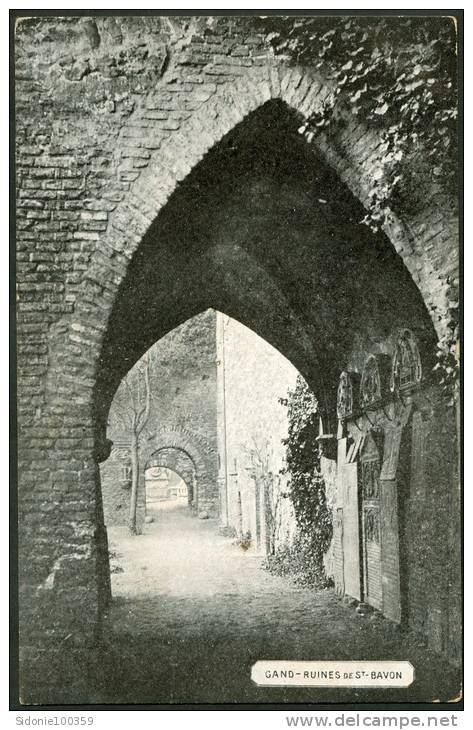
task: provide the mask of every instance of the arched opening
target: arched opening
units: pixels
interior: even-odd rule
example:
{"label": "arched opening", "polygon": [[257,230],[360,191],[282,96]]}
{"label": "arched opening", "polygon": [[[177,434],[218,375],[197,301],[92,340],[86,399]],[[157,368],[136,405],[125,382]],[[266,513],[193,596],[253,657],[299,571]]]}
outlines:
{"label": "arched opening", "polygon": [[[228,610],[228,591],[249,594],[257,589],[262,559],[266,554],[266,530],[268,526],[265,510],[269,489],[279,498],[277,517],[281,519],[284,486],[280,475],[285,453],[283,438],[287,436],[287,416],[285,407],[279,402],[295,384],[298,374],[293,365],[271,346],[241,324],[221,313],[211,310],[198,315],[153,345],[147,353],[151,401],[148,419],[140,441],[139,462],[143,478],[143,520],[139,534],[130,534],[126,521],[120,525],[108,523],[111,563],[112,603],[109,615],[119,624],[122,609],[130,617],[127,630],[135,642],[145,610],[154,612],[155,628],[163,619],[166,605],[179,615],[182,625],[188,620],[197,596],[206,603],[206,621],[214,621]],[[127,420],[123,416],[123,401],[120,397],[121,384],[110,409],[107,436],[124,444]],[[209,509],[208,472],[204,466],[209,453],[218,469],[213,478],[213,487],[218,489],[214,513]],[[278,533],[276,527],[272,539],[282,542],[293,525],[286,519]],[[106,460],[102,466],[102,488],[107,491],[112,487]],[[205,432],[208,447],[199,453]],[[137,398],[128,398],[128,408],[134,408]],[[129,383],[140,386],[139,378],[127,378]],[[218,506],[223,503],[227,506],[225,516]],[[139,361],[130,372],[141,371]],[[152,608],[141,603],[145,596]],[[117,480],[113,489],[123,489]],[[213,403],[202,404],[205,398]]]}
{"label": "arched opening", "polygon": [[174,502],[178,501],[181,506],[183,498],[187,504],[189,491],[186,483],[178,473],[169,468],[157,465],[146,468],[145,474],[146,514],[147,521],[159,508],[160,503],[165,502]]}
{"label": "arched opening", "polygon": [[409,327],[415,331],[426,363],[433,366],[436,334],[422,298],[402,260],[383,233],[373,234],[362,222],[364,209],[317,152],[298,132],[298,115],[281,101],[273,100],[258,108],[221,140],[178,186],[142,240],[127,269],[116,297],[105,336],[95,390],[96,419],[103,421],[120,378],[153,342],[181,323],[210,306],[244,323],[286,355],[326,403],[327,418],[333,419],[334,384],[343,365],[369,342],[378,347],[396,327]]}
{"label": "arched opening", "polygon": [[153,514],[160,502],[178,500],[181,505],[184,498],[186,505],[193,505],[194,496],[197,492],[196,487],[196,471],[195,466],[188,454],[182,450],[171,447],[163,447],[162,449],[154,453],[145,465],[146,517]]}
{"label": "arched opening", "polygon": [[[390,358],[398,331],[407,329],[415,333],[427,383],[434,360],[436,333],[418,289],[403,262],[384,233],[373,234],[363,223],[364,208],[316,150],[298,133],[298,115],[280,100],[272,100],[250,114],[206,154],[203,160],[180,183],[154,221],[131,260],[114,302],[104,337],[95,387],[95,422],[103,422],[120,379],[154,342],[210,307],[241,322],[281,352],[304,377],[320,403],[323,434],[337,435],[336,394],[340,372],[347,370],[362,374],[367,356]],[[238,520],[244,525],[238,493]]]}
{"label": "arched opening", "polygon": [[[107,527],[126,519],[133,492],[141,533],[132,536],[135,546],[147,541],[145,475],[132,479],[137,444],[106,434],[107,420],[121,382],[154,344],[189,323],[210,309],[245,325],[279,351],[301,373],[321,404],[320,432],[313,447],[323,459],[333,518],[339,521],[326,564],[340,593],[357,594],[362,603],[377,605],[396,622],[402,612],[425,632],[431,649],[459,657],[461,613],[459,562],[460,507],[454,425],[430,376],[437,337],[449,336],[458,278],[457,222],[437,176],[414,196],[416,205],[400,209],[377,235],[360,224],[377,181],[386,182],[382,142],[392,120],[393,104],[377,119],[363,119],[342,102],[324,58],[298,66],[269,47],[266,33],[244,18],[203,18],[200,31],[188,17],[177,23],[149,18],[24,20],[18,34],[19,134],[18,215],[21,433],[21,590],[24,699],[49,704],[98,696],[88,674],[105,620],[108,590]],[[228,538],[234,530],[249,559],[268,542],[264,527],[265,485],[256,479],[254,465],[220,443],[222,408],[215,408],[216,444],[201,436],[198,419],[208,420],[208,391],[200,400],[200,410],[169,424],[176,405],[209,382],[204,372],[166,390],[172,399],[152,428],[140,430],[139,465],[162,447],[186,450],[197,469],[193,508],[184,510],[189,530]],[[246,611],[226,621],[252,659],[265,652],[251,634],[252,598]],[[306,603],[308,622],[325,630],[334,610],[342,639],[351,639],[350,618],[333,604],[325,614],[312,599]],[[192,675],[199,677],[203,669],[186,638],[186,626],[199,627],[208,605],[196,600],[191,622],[180,622],[173,646],[186,647]],[[268,613],[293,634],[284,617],[297,615],[283,585],[276,591]],[[336,107],[329,125],[315,129],[310,145],[298,130],[334,101]],[[146,662],[149,639],[144,630],[136,663],[128,663],[128,676],[151,676]],[[177,658],[168,656],[167,630],[161,630],[161,652],[155,664],[172,678]],[[393,59],[392,72],[402,71],[404,55],[395,49],[381,58]],[[326,638],[308,633],[300,646],[324,647]],[[350,395],[334,404],[341,372]],[[225,640],[225,621],[216,622],[208,636]],[[423,179],[429,170],[427,157],[408,180]],[[119,650],[108,671],[112,681],[123,662]],[[243,416],[257,411],[255,398],[239,406]],[[122,638],[133,623],[133,612],[123,616]],[[425,682],[422,700],[438,694],[431,683]],[[155,614],[173,621],[172,611],[161,605]],[[112,464],[115,471],[110,494],[105,473]],[[363,635],[367,647],[377,646],[369,629]],[[399,581],[409,602],[398,606]],[[383,363],[398,361],[386,380]],[[401,699],[413,699],[420,684],[415,684]],[[235,662],[230,653],[221,662],[233,670]],[[39,128],[30,109],[32,103],[42,118]],[[422,656],[417,666],[431,666],[430,657]],[[251,692],[244,683],[238,696],[248,698]],[[410,647],[399,647],[398,656],[409,657]],[[210,570],[207,587],[211,591],[215,571]],[[401,178],[410,170],[403,157]],[[144,623],[154,628],[154,613]],[[218,673],[209,684],[220,686]],[[422,377],[412,390],[411,378]]]}
{"label": "arched opening", "polygon": [[[207,153],[203,160],[179,184],[146,233],[131,260],[114,302],[104,339],[95,387],[95,422],[103,422],[120,378],[154,342],[210,306],[243,324],[281,352],[303,376],[319,401],[323,434],[337,436],[338,421],[336,410],[338,379],[342,370],[362,374],[367,356],[390,358],[399,331],[407,328],[415,334],[427,383],[434,361],[437,336],[419,290],[387,236],[383,232],[373,233],[363,224],[364,208],[316,150],[298,133],[299,116],[280,100],[272,100],[251,113]],[[244,526],[242,494],[237,489],[237,532],[252,532]],[[219,516],[226,527],[232,511],[220,492]]]}
{"label": "arched opening", "polygon": [[[362,206],[313,146],[307,144],[298,132],[298,116],[285,104],[275,99],[257,109],[225,136],[181,182],[150,226],[128,264],[100,339],[100,355],[94,379],[93,420],[97,454],[101,453],[106,421],[120,382],[151,346],[210,309],[216,310],[249,328],[274,348],[304,377],[320,404],[321,418],[320,448],[327,463],[327,479],[331,479],[334,519],[340,519],[340,535],[334,534],[329,569],[345,578],[343,562],[343,528],[347,512],[334,501],[338,486],[333,452],[348,460],[352,446],[364,455],[356,430],[369,433],[370,413],[348,425],[337,417],[337,385],[342,370],[361,376],[368,356],[392,357],[399,331],[410,330],[415,336],[427,388],[435,354],[436,333],[419,290],[394,247],[383,233],[374,234],[361,224],[364,214]],[[215,477],[202,484],[197,473],[197,510],[202,518],[207,535],[219,519],[224,530],[235,528],[242,545],[263,544],[260,512],[245,516],[245,496],[237,463],[220,458],[214,462]],[[158,425],[144,434],[148,456],[165,444],[187,449],[189,423],[180,424],[175,443],[161,438]],[[369,550],[380,536],[370,511],[360,530],[366,529]],[[428,567],[438,546],[434,539],[416,567],[417,576]],[[419,621],[441,626],[438,610],[419,614]],[[199,472],[198,458],[205,462],[206,444],[198,443],[194,461]],[[144,476],[139,504],[145,517]],[[221,489],[222,466],[225,462],[226,490]],[[446,581],[439,574],[436,592],[441,592]],[[100,524],[100,495],[97,496],[97,520]],[[384,607],[377,595],[370,605]],[[425,493],[424,512],[432,506]],[[107,561],[98,558],[99,572]],[[383,571],[381,551],[376,562]],[[111,252],[112,261],[122,255]],[[385,401],[375,403],[383,410]],[[363,575],[358,582],[364,590]]]}

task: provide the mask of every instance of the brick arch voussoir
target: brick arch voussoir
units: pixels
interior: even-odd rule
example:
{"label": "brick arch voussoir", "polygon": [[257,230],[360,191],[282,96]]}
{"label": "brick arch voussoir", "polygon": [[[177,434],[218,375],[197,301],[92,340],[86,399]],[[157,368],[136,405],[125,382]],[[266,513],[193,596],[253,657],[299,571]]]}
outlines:
{"label": "brick arch voussoir", "polygon": [[[193,480],[196,476],[196,466],[193,459],[184,449],[173,446],[171,447],[163,446],[153,452],[148,460],[144,465],[145,472],[149,465],[158,465],[162,467],[170,469],[176,473],[186,484],[191,490],[193,487]],[[169,456],[166,451],[178,452],[180,455],[185,457],[184,461],[176,464],[174,459]]]}
{"label": "brick arch voussoir", "polygon": [[204,439],[197,434],[193,433],[189,430],[178,427],[174,428],[161,429],[151,434],[147,440],[141,455],[141,461],[144,464],[157,452],[165,448],[173,448],[178,449],[186,453],[194,465],[197,478],[201,479],[205,478],[207,468],[206,459],[206,454],[208,447]]}
{"label": "brick arch voussoir", "polygon": [[[103,336],[118,288],[126,273],[128,264],[146,232],[179,184],[204,157],[207,152],[250,113],[271,99],[280,99],[306,119],[321,107],[333,93],[333,87],[309,69],[277,63],[273,58],[269,64],[250,68],[235,80],[222,85],[208,101],[204,103],[155,152],[148,167],[132,185],[130,191],[111,216],[108,228],[98,250],[94,253],[73,314],[69,318],[69,335],[66,346],[73,352],[77,334],[75,328],[82,327],[80,356],[92,374],[99,357],[99,342]],[[429,286],[418,276],[417,263],[409,254],[412,250],[412,242],[402,222],[394,220],[385,231],[409,270],[424,299],[440,337],[443,332],[441,320],[437,314],[445,308],[445,295],[440,289],[433,303]],[[354,176],[347,176],[346,168],[339,171],[339,162],[326,146],[319,148],[355,195],[365,205],[371,184],[369,176],[360,163]],[[66,371],[68,358],[66,352],[62,358]],[[61,363],[61,356],[54,361]],[[64,338],[57,337],[63,344]]]}

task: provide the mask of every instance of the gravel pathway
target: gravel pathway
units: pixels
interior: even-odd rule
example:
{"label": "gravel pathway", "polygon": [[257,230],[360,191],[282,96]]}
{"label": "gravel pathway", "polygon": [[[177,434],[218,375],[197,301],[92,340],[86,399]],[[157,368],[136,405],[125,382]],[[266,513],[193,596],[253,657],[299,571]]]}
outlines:
{"label": "gravel pathway", "polygon": [[[231,540],[219,535],[214,520],[198,520],[184,507],[167,504],[141,536],[130,537],[125,528],[109,528],[110,549],[115,555],[112,561],[112,601],[99,654],[96,702],[129,703],[225,703],[376,702],[448,701],[458,694],[458,672],[449,669],[443,661],[428,652],[421,642],[380,617],[361,617],[330,590],[318,591],[297,587],[262,570],[261,557],[243,550]],[[415,667],[416,681],[407,689],[268,688],[255,686],[250,679],[251,665],[259,659],[360,659],[409,659]]]}

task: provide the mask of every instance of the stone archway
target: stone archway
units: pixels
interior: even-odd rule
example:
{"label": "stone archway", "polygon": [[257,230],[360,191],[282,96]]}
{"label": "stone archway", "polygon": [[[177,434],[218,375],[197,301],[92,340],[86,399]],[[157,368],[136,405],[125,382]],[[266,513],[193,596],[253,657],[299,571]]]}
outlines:
{"label": "stone archway", "polygon": [[[197,506],[197,491],[196,470],[194,462],[191,458],[184,450],[174,447],[163,446],[152,454],[144,466],[145,472],[152,467],[158,467],[171,470],[181,478],[187,486],[188,504]],[[148,508],[148,503],[146,509]]]}
{"label": "stone archway", "polygon": [[[190,161],[198,164],[209,146],[219,142],[234,122],[223,112],[214,119],[211,102],[204,113],[210,115],[206,132],[199,138],[193,125],[185,126],[187,137],[180,132],[170,140],[162,154],[168,156],[177,155],[173,165],[178,171],[166,177],[170,198],[166,206],[167,194],[161,198],[157,186],[167,162],[160,155],[132,187],[125,204],[118,206],[109,223],[103,242],[93,255],[73,315],[60,325],[67,331],[52,326],[53,338],[60,334],[51,352],[51,362],[55,363],[48,373],[49,381],[48,405],[54,413],[59,435],[62,430],[62,413],[67,418],[72,403],[89,435],[94,441],[97,453],[104,434],[105,417],[113,392],[113,386],[152,342],[181,322],[175,318],[177,309],[169,301],[166,316],[149,318],[149,311],[160,312],[159,302],[140,312],[136,306],[132,309],[143,318],[132,325],[125,336],[121,329],[122,317],[130,314],[130,297],[122,298],[122,292],[137,291],[137,282],[127,280],[137,272],[144,271],[143,263],[152,250],[158,255],[159,249],[154,242],[153,217],[161,224],[160,212],[165,215],[179,195],[186,195],[186,179],[192,181],[192,173],[200,174],[196,164],[181,185],[176,185],[190,165],[187,149],[194,155]],[[198,310],[211,305],[246,323],[281,349],[309,381],[315,374],[337,383],[327,367],[315,359],[300,364],[289,347],[291,322],[305,313],[305,304],[297,309],[299,293],[294,290],[295,282],[284,295],[289,322],[288,330],[275,341],[276,333],[271,322],[258,322],[259,312],[257,291],[278,292],[278,272],[267,268],[268,260],[261,260],[258,251],[248,252],[241,247],[228,247],[232,258],[226,260],[222,271],[216,269],[210,282],[203,279],[204,302],[197,302]],[[281,83],[280,93],[271,101],[261,85],[257,83],[258,95],[252,94],[250,88],[234,101],[238,112],[237,125],[259,119],[264,130],[266,113],[283,118],[292,130],[296,129],[297,115],[294,111],[297,89],[301,90],[302,78],[291,70]],[[102,564],[106,561],[106,537],[95,529],[102,521],[95,511],[100,509],[100,489],[96,473],[97,467],[93,452],[85,450],[84,458],[89,470],[81,470],[80,477],[90,491],[90,523],[95,562]],[[212,297],[211,287],[219,285],[224,296],[225,266],[236,283],[237,290],[226,286],[231,295],[220,307],[220,299],[205,302],[205,297]],[[170,269],[173,261],[168,258],[173,245],[161,260],[148,261],[145,267],[149,274],[160,271],[159,266]],[[98,577],[94,564],[84,567],[87,581],[93,586]],[[316,105],[325,91],[314,81],[313,91]],[[310,151],[304,140],[293,133],[295,147]],[[120,341],[107,348],[103,348],[105,339],[117,336]],[[284,204],[290,211],[293,197],[300,198],[290,190]],[[238,272],[244,272],[247,279],[244,286],[238,285]],[[254,300],[241,302],[240,296],[250,290]],[[194,260],[188,260],[189,277],[195,276]],[[162,292],[161,286],[152,284],[145,289],[150,292]],[[226,109],[232,97],[224,97],[219,101]],[[368,234],[364,231],[357,234],[365,237],[365,249],[369,248]],[[329,323],[329,313],[324,312],[320,322]],[[330,361],[335,357],[327,347],[324,353]],[[163,329],[147,332],[148,323]],[[224,253],[215,246],[215,261]],[[75,383],[71,383],[71,374],[80,373]],[[184,269],[176,257],[175,268]],[[137,338],[137,349],[132,348],[133,338]],[[311,86],[306,79],[302,88]],[[402,274],[403,287],[408,279]],[[196,313],[191,309],[184,318]],[[200,206],[188,206],[198,212]],[[122,368],[112,372],[109,366]],[[168,230],[174,227],[165,221]],[[271,306],[277,300],[272,295]],[[312,314],[312,326],[317,321]],[[209,496],[205,504],[212,504]],[[195,136],[194,148],[190,142]],[[304,266],[301,256],[301,274]]]}
{"label": "stone archway", "polygon": [[[112,306],[113,296],[126,272],[129,262],[146,232],[179,184],[217,143],[252,112],[272,100],[281,100],[303,120],[317,112],[333,93],[333,87],[318,74],[308,68],[290,67],[273,59],[268,64],[242,71],[231,84],[222,84],[162,145],[159,137],[150,147],[157,150],[126,196],[109,217],[101,248],[93,253],[75,308],[75,314],[52,329],[51,347],[62,349],[65,325],[69,330],[69,339],[80,339],[91,347],[91,354],[101,339],[104,318]],[[438,265],[438,248],[444,239],[436,235],[433,243],[428,237],[425,221],[419,233],[393,216],[385,232],[420,290],[439,336],[444,334],[446,326],[447,293],[451,283],[448,275],[456,271],[457,259],[443,260],[445,268],[436,276],[434,270]],[[356,145],[352,146],[350,160],[342,159],[325,134],[312,142],[363,205],[368,202],[372,175],[377,163],[377,150],[381,143],[380,136],[357,121],[356,129],[349,123],[344,133],[347,138],[356,134]],[[448,216],[445,212],[444,220],[449,235],[454,235]],[[436,230],[441,226],[436,214]],[[139,115],[129,124],[138,123]],[[100,307],[99,319],[94,314]],[[54,341],[60,332],[59,342]]]}
{"label": "stone archway", "polygon": [[[101,346],[107,322],[119,287],[143,237],[181,182],[219,141],[253,112],[271,101],[280,100],[302,119],[311,116],[333,93],[333,87],[313,70],[284,64],[273,59],[265,65],[241,70],[231,84],[223,84],[206,100],[198,104],[196,111],[171,134],[164,145],[161,138],[149,146],[156,151],[125,197],[108,217],[107,227],[100,247],[93,253],[71,316],[67,316],[50,329],[50,358],[56,365],[48,370],[46,385],[46,401],[59,411],[63,391],[69,388],[71,362],[78,361],[74,368],[80,368],[84,380],[95,380]],[[385,228],[387,236],[411,275],[421,294],[439,337],[444,335],[448,327],[448,293],[452,285],[452,273],[458,269],[455,256],[443,256],[441,271],[438,250],[446,238],[436,234],[432,242],[424,220],[418,234],[410,221],[408,225],[394,217]],[[351,147],[348,161],[333,147],[326,135],[322,135],[312,143],[362,204],[367,203],[371,177],[376,166],[379,135],[357,122],[355,130],[349,123],[342,135],[356,135],[357,143]],[[92,428],[98,454],[103,452],[104,430],[95,423]],[[445,236],[450,237],[457,235],[446,212],[444,218]],[[129,125],[137,124],[141,113],[137,111]],[[435,231],[441,227],[436,208]],[[82,403],[82,393],[78,398],[78,405]]]}
{"label": "stone archway", "polygon": [[[133,179],[112,212],[106,211],[106,229],[94,238],[85,236],[84,241],[97,240],[98,244],[81,276],[81,284],[73,294],[73,310],[50,327],[47,372],[44,377],[45,396],[37,415],[39,427],[47,423],[49,437],[55,445],[52,462],[40,473],[45,485],[64,490],[66,497],[55,502],[55,524],[60,523],[64,532],[45,557],[35,546],[47,543],[47,537],[34,535],[25,522],[25,553],[42,555],[38,579],[29,573],[30,560],[24,557],[24,570],[27,577],[24,601],[26,619],[33,613],[47,617],[54,606],[54,626],[61,626],[62,636],[79,652],[93,641],[105,600],[100,583],[107,556],[106,536],[103,531],[98,461],[104,454],[104,412],[114,390],[104,375],[102,356],[104,341],[113,325],[111,319],[120,288],[129,273],[144,238],[179,186],[214,147],[234,128],[267,103],[280,102],[298,117],[309,117],[332,92],[330,86],[310,71],[284,66],[268,56],[260,66],[239,69],[237,77],[222,83],[205,99],[196,104],[186,118],[175,123],[175,130],[165,138],[152,127],[148,145],[152,151],[149,161]],[[445,231],[432,242],[427,240],[428,232],[413,235],[403,223],[394,223],[387,233],[390,241],[407,268],[433,320],[438,336],[446,327],[446,299],[449,273],[457,268],[451,245],[446,256],[440,252],[444,239],[452,230],[441,215],[436,222]],[[370,176],[376,164],[377,135],[358,124],[358,130],[348,127],[357,140],[349,156],[343,157],[324,136],[314,140],[314,145],[360,202],[366,201]],[[232,271],[242,265],[255,281],[266,269],[254,256],[242,257]],[[145,105],[134,112],[124,126],[128,132],[143,119]],[[163,317],[161,324],[164,332],[179,323]],[[128,352],[119,364],[123,370],[133,365]],[[440,277],[435,273],[440,258]],[[82,241],[80,229],[76,238]],[[34,646],[35,636],[28,641]]]}
{"label": "stone archway", "polygon": [[[162,466],[168,466],[182,476],[184,480],[193,490],[192,505],[195,509],[207,513],[212,516],[217,516],[218,511],[217,468],[216,454],[203,437],[183,427],[176,426],[158,429],[146,435],[146,439],[140,451],[140,461],[144,466],[152,460],[162,458]],[[178,463],[178,455],[184,455],[183,463]]]}

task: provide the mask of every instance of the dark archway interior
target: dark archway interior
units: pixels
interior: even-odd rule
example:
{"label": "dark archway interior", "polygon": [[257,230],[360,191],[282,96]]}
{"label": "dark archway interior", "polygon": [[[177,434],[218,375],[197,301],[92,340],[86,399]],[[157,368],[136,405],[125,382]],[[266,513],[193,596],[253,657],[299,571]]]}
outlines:
{"label": "dark archway interior", "polygon": [[298,131],[299,118],[282,102],[272,100],[250,115],[215,146],[178,187],[148,231],[131,262],[112,311],[102,351],[96,386],[96,415],[98,423],[105,421],[112,397],[122,377],[153,343],[184,321],[211,306],[242,322],[282,352],[305,377],[319,398],[325,391],[335,407],[334,390],[340,373],[360,343],[379,342],[397,327],[410,327],[416,334],[427,371],[433,354],[434,329],[416,285],[388,239],[382,233],[374,234],[361,222],[366,211]]}

